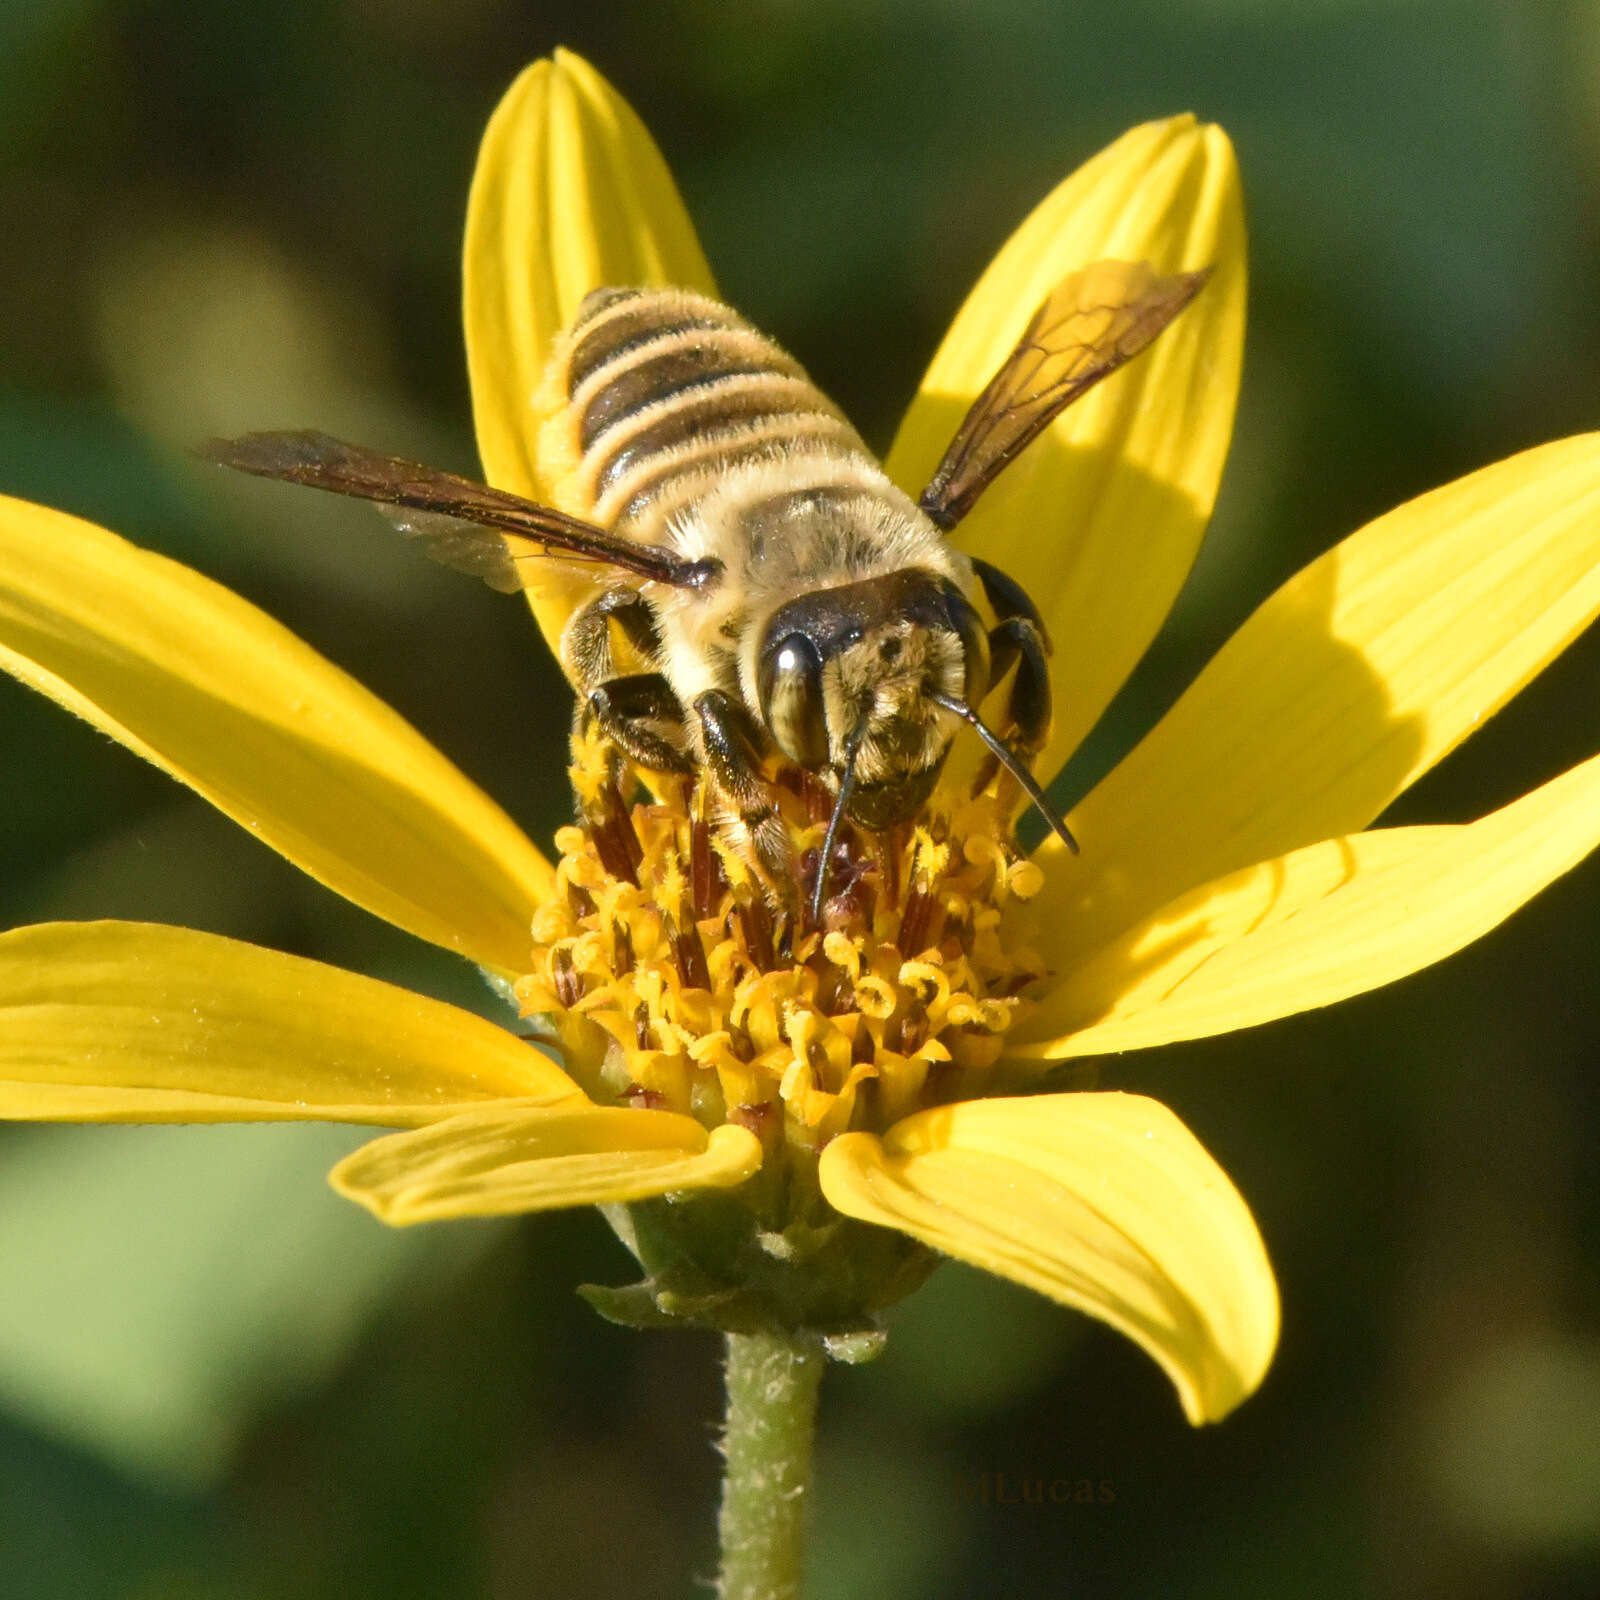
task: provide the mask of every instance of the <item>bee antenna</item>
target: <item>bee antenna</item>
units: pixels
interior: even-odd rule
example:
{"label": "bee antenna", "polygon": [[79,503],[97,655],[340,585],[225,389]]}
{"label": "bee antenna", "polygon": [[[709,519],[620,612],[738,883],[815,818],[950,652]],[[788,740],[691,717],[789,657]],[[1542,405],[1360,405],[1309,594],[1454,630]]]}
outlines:
{"label": "bee antenna", "polygon": [[846,740],[846,767],[829,820],[824,839],[810,906],[810,920],[814,927],[821,928],[821,915],[832,854],[847,804],[855,786],[857,758],[863,743],[867,725],[867,718],[864,713]]}
{"label": "bee antenna", "polygon": [[1025,764],[981,719],[972,707],[939,691],[932,691],[929,696],[933,702],[946,711],[958,717],[972,727],[991,753],[1019,783],[1052,830],[1073,854],[1079,853],[1078,843],[1063,821],[1059,819],[1042,790]]}

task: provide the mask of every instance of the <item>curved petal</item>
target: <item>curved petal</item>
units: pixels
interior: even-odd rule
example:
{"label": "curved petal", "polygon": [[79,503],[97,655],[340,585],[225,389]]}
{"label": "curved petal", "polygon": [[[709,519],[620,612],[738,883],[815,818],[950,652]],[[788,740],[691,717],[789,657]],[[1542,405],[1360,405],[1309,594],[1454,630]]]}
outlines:
{"label": "curved petal", "polygon": [[549,1058],[483,1018],[400,988],[312,961],[209,934],[158,925],[107,921],[34,925],[0,935],[0,1119],[127,1122],[326,1120],[417,1127],[476,1102],[583,1097]]}
{"label": "curved petal", "polygon": [[1108,1323],[1140,1344],[1172,1378],[1190,1422],[1217,1420],[1255,1390],[1270,1362],[1278,1335],[1278,1301],[1274,1278],[1253,1218],[1225,1174],[1175,1116],[1157,1101],[1121,1093],[1085,1093],[974,1101],[918,1113],[891,1128],[882,1141],[867,1133],[842,1134],[823,1150],[820,1172],[824,1195],[837,1209],[858,1219],[901,1230],[938,1250],[1015,1281]]}
{"label": "curved petal", "polygon": [[729,1124],[708,1131],[692,1118],[672,1112],[578,1105],[469,1111],[424,1129],[374,1140],[339,1163],[329,1176],[335,1190],[393,1226],[458,1217],[515,1214],[583,1205],[635,1201],[685,1189],[736,1187],[761,1166],[761,1142],[749,1130]]}
{"label": "curved petal", "polygon": [[1600,433],[1535,448],[1409,502],[1357,532],[1284,585],[1234,635],[1157,727],[1092,793],[1071,818],[1084,853],[1072,861],[1045,847],[1046,887],[1031,904],[1059,971],[1104,945],[1140,918],[1201,883],[1320,840],[1358,831],[1548,663],[1600,612]]}
{"label": "curved petal", "polygon": [[187,784],[313,877],[386,920],[493,969],[514,974],[527,964],[532,914],[553,875],[535,847],[499,808],[403,719],[266,614],[198,573],[61,512],[0,496],[0,666]]}
{"label": "curved petal", "polygon": [[1097,259],[1148,260],[1165,272],[1214,265],[1214,276],[1190,308],[1140,357],[1067,411],[1006,471],[957,531],[957,543],[1018,579],[1040,607],[1054,640],[1055,725],[1037,770],[1052,775],[1099,717],[1159,629],[1193,561],[1217,493],[1238,393],[1245,322],[1245,239],[1237,169],[1231,146],[1222,130],[1181,116],[1135,128],[1063,182],[1021,225],[973,290],[933,361],[888,457],[889,474],[914,497],[930,477],[966,410],[1014,346],[1033,311],[1065,275]]}
{"label": "curved petal", "polygon": [[[588,63],[567,51],[524,70],[502,99],[485,132],[469,197],[464,256],[464,315],[469,374],[480,455],[489,483],[537,499],[549,493],[537,470],[535,400],[555,337],[571,323],[585,294],[602,286],[673,285],[715,294],[715,283],[661,153],[632,109]],[[592,577],[554,560],[540,569],[545,581],[528,598],[552,647],[577,598],[592,586]]]}
{"label": "curved petal", "polygon": [[1328,1004],[1391,982],[1440,960],[1485,934],[1600,844],[1600,758],[1594,758],[1511,805],[1471,825],[1395,828],[1329,840],[1205,885],[1144,920],[1069,975],[1007,1043],[1017,1054],[1051,1058],[1118,1051],[1230,1031]]}

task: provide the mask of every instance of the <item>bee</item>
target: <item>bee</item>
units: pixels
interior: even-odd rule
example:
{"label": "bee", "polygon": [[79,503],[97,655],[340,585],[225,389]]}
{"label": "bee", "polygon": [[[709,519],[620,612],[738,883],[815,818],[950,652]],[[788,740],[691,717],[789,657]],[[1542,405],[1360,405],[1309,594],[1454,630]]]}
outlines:
{"label": "bee", "polygon": [[[535,585],[540,560],[585,562],[602,575],[597,592],[574,612],[560,638],[559,658],[578,695],[578,719],[640,770],[700,776],[714,822],[781,910],[798,910],[798,874],[764,769],[775,755],[818,777],[834,798],[808,910],[816,924],[842,819],[877,834],[915,817],[927,803],[960,725],[971,729],[1015,780],[1069,848],[1077,846],[1028,769],[1051,726],[1050,643],[1039,611],[1015,580],[952,544],[949,535],[998,475],[1071,403],[1146,347],[1200,292],[1210,270],[1161,276],[1147,263],[1097,262],[1065,278],[1036,310],[1018,343],[968,412],[917,501],[897,489],[845,418],[787,353],[721,302],[674,289],[604,288],[590,293],[550,357],[539,457],[557,504],[547,505],[310,431],[256,433],[201,446],[202,456],[232,468],[376,502],[437,561],[474,573],[504,593]],[[997,728],[977,707],[1012,674]],[[988,628],[977,606],[981,594],[998,620]]]}

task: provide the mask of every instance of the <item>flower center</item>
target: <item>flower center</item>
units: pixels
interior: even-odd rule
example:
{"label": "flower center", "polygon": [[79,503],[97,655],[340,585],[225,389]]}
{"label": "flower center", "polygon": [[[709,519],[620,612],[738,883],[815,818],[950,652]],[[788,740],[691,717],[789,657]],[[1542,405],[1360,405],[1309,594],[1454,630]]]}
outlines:
{"label": "flower center", "polygon": [[568,1069],[595,1100],[689,1113],[706,1125],[739,1122],[768,1142],[815,1150],[847,1128],[879,1131],[923,1106],[992,1093],[991,1069],[1043,963],[1027,948],[1007,947],[1001,917],[1007,901],[1037,893],[1042,874],[1012,848],[1003,805],[988,794],[878,836],[843,824],[830,863],[820,928],[812,925],[804,906],[817,872],[832,797],[813,777],[793,767],[777,771],[772,788],[800,870],[793,909],[773,909],[753,875],[704,814],[700,792],[688,786],[655,802],[625,803],[609,758],[597,744],[579,739],[571,773],[586,823],[557,832],[559,894],[535,917],[532,971],[515,986],[524,1015],[548,1014],[566,1051]]}

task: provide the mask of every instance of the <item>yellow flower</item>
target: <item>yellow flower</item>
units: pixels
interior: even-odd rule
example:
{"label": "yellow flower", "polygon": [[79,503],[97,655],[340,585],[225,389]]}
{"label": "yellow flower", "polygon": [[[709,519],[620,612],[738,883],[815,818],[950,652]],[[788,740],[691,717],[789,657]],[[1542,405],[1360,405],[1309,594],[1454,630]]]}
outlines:
{"label": "yellow flower", "polygon": [[[266,616],[198,574],[52,509],[0,501],[0,664],[186,783],[337,893],[485,968],[561,1041],[567,1071],[524,1040],[464,1011],[313,962],[186,930],[123,923],[45,924],[0,936],[0,1116],[98,1121],[341,1120],[400,1127],[340,1163],[334,1183],[390,1222],[604,1203],[652,1276],[642,1295],[609,1297],[614,1315],[672,1314],[731,1326],[767,1315],[845,1331],[913,1285],[940,1251],[999,1273],[1117,1326],[1161,1362],[1192,1421],[1219,1418],[1260,1383],[1277,1338],[1277,1292],[1253,1219],[1224,1174],[1168,1110],[1131,1093],[1037,1092],[1052,1061],[1219,1033],[1321,1005],[1409,974],[1487,931],[1600,840],[1600,764],[1589,762],[1473,825],[1365,830],[1390,802],[1541,668],[1600,608],[1600,438],[1535,449],[1408,504],[1353,535],[1270,598],[1071,820],[1081,857],[1050,844],[1021,862],[992,806],[939,816],[878,866],[903,880],[832,931],[780,951],[755,902],[699,859],[694,818],[674,801],[623,808],[576,758],[597,827],[564,830],[552,865],[497,807],[396,715]],[[1191,563],[1219,482],[1240,373],[1245,243],[1233,154],[1221,131],[1180,118],[1136,128],[1064,182],[1019,229],[973,292],[935,358],[887,461],[913,493],[1040,298],[1069,271],[1099,258],[1148,259],[1164,271],[1215,265],[1207,291],[1148,353],[1058,420],[962,525],[959,537],[1029,588],[1055,636],[1059,718],[1040,770],[1049,777],[1100,715],[1159,626]],[[714,286],[664,163],[634,114],[584,63],[564,54],[522,75],[490,123],[469,203],[464,302],[480,452],[491,483],[548,498],[535,403],[551,343],[588,291],[603,284]],[[591,580],[551,561],[529,599],[552,640]],[[799,841],[816,825],[799,790],[783,800]]]}

